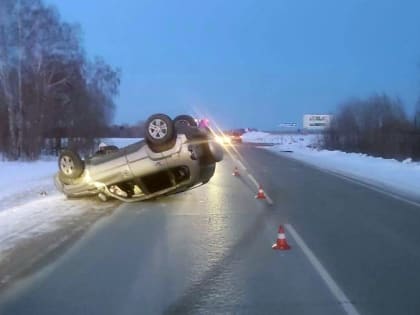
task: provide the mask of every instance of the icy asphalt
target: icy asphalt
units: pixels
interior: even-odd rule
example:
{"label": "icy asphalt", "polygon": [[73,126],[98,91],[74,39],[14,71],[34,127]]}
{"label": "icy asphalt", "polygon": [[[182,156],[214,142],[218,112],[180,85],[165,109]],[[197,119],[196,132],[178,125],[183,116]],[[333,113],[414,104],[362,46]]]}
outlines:
{"label": "icy asphalt", "polygon": [[[216,174],[209,184],[185,193],[149,202],[124,205],[112,214],[99,222],[62,256],[0,294],[0,314],[223,314],[227,313],[266,314],[344,314],[355,311],[361,314],[418,314],[420,310],[420,253],[419,208],[375,191],[327,174],[295,161],[276,156],[264,150],[243,146],[239,150],[246,160],[245,166],[263,186],[273,201],[273,206],[254,198],[256,191],[246,172],[240,169],[241,177],[232,177],[234,162],[228,158],[218,166]],[[291,251],[275,251],[270,248],[276,240],[278,224],[287,224],[286,232],[287,240],[292,247]],[[290,230],[296,231],[324,269],[318,269]],[[322,270],[326,271],[337,287],[349,300],[344,301],[331,286]],[[345,305],[355,306],[350,311]]]}

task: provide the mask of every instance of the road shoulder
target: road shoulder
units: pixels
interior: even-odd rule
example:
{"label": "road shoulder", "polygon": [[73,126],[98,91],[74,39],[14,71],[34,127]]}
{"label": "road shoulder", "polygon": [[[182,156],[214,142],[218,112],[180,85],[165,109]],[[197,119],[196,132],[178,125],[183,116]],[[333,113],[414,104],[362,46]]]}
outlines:
{"label": "road shoulder", "polygon": [[0,266],[0,292],[17,280],[27,276],[33,273],[46,264],[54,260],[70,247],[96,222],[103,217],[111,215],[115,209],[119,206],[120,202],[112,202],[104,203],[94,200],[80,200],[79,202],[85,206],[85,208],[82,213],[75,214],[62,218],[56,223],[56,228],[44,233],[37,233],[31,236],[17,240],[13,247],[1,253]]}

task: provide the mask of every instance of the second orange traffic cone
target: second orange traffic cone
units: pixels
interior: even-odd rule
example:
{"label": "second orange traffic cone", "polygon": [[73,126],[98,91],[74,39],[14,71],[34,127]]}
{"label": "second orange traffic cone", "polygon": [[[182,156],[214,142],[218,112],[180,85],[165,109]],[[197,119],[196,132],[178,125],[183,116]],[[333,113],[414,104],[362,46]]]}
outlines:
{"label": "second orange traffic cone", "polygon": [[276,243],[272,245],[272,249],[279,250],[289,250],[291,247],[288,245],[283,227],[280,225],[278,229],[278,234]]}
{"label": "second orange traffic cone", "polygon": [[264,192],[260,184],[259,189],[257,195],[254,197],[257,199],[266,199],[265,193]]}

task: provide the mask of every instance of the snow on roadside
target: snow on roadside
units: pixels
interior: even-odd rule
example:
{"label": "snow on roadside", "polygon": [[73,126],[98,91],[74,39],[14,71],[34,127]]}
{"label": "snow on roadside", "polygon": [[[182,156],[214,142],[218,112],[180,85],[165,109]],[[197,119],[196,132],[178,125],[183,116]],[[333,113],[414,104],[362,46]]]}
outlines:
{"label": "snow on roadside", "polygon": [[369,156],[365,154],[355,153],[347,153],[340,151],[317,150],[322,139],[317,135],[287,134],[281,135],[275,135],[267,133],[255,132],[250,133],[244,134],[243,138],[244,142],[263,143],[270,143],[274,145],[264,148],[281,155],[296,159],[323,169],[346,175],[373,185],[388,189],[407,196],[417,199],[420,197],[420,163],[411,161],[411,158],[401,162],[394,159],[387,159]]}
{"label": "snow on roadside", "polygon": [[[22,241],[30,239],[46,233],[54,231],[59,228],[61,222],[78,216],[89,210],[86,206],[86,201],[80,200],[67,200],[65,196],[58,192],[55,188],[53,181],[53,176],[57,169],[57,163],[56,158],[43,160],[34,162],[0,162],[0,168],[5,176],[0,177],[0,261],[5,257],[5,253]],[[40,193],[45,193],[48,195],[44,196]]]}
{"label": "snow on roadside", "polygon": [[319,145],[322,141],[321,135],[313,134],[272,134],[265,132],[249,132],[242,135],[243,142],[251,143],[272,144],[276,144],[281,145],[283,150],[291,150],[297,148],[305,148],[308,146],[315,146]]}
{"label": "snow on roadside", "polygon": [[[12,162],[0,161],[0,169],[3,174],[0,178],[0,260],[5,257],[4,253],[11,249],[20,242],[59,229],[62,222],[66,220],[72,220],[92,210],[92,204],[90,199],[69,200],[62,194],[57,191],[54,185],[53,178],[58,168],[56,157],[45,157],[39,161],[31,162],[16,161]],[[141,140],[140,138],[108,138],[102,140],[108,144],[123,147]]]}
{"label": "snow on roadside", "polygon": [[44,191],[48,193],[54,191],[54,186],[52,180],[53,175],[57,169],[57,162],[55,158],[52,160],[44,160],[33,162],[24,162],[18,161],[10,162],[0,161],[0,169],[3,175],[0,179],[0,213],[12,206],[23,203],[31,199],[39,197],[39,193]]}
{"label": "snow on roadside", "polygon": [[[0,169],[14,175],[0,180],[0,186],[3,189],[0,200],[0,262],[7,256],[6,253],[20,243],[59,229],[62,223],[80,216],[91,210],[87,200],[69,200],[55,189],[52,177],[57,168],[55,161],[30,162],[0,162]],[[42,196],[39,192],[46,192],[47,196]]]}
{"label": "snow on roadside", "polygon": [[60,227],[60,223],[75,216],[78,216],[87,211],[85,203],[79,200],[66,200],[65,196],[57,193],[51,196],[42,197],[38,200],[34,200],[23,205],[17,206],[4,211],[0,212],[0,262],[3,253],[11,249],[20,241],[30,239],[43,234],[54,231]]}

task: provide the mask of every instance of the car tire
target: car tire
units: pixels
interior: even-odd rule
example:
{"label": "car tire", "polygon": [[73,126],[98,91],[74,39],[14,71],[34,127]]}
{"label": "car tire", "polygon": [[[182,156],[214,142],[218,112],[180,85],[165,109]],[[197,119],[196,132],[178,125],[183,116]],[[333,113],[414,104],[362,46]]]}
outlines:
{"label": "car tire", "polygon": [[175,116],[174,123],[175,128],[178,132],[183,131],[184,131],[190,127],[196,127],[198,126],[197,123],[193,117],[188,115],[180,115],[176,117]]}
{"label": "car tire", "polygon": [[148,144],[152,151],[157,152],[161,152],[170,149],[175,143],[176,137],[176,133],[174,123],[171,118],[164,114],[155,114],[149,117],[145,125],[145,137]]}
{"label": "car tire", "polygon": [[72,179],[78,178],[83,173],[84,169],[84,162],[77,153],[71,150],[63,150],[60,155],[58,160],[59,174],[61,178]]}
{"label": "car tire", "polygon": [[223,159],[223,148],[218,143],[211,141],[208,142],[202,145],[202,150],[200,158],[200,162],[204,165],[210,165],[219,162]]}

